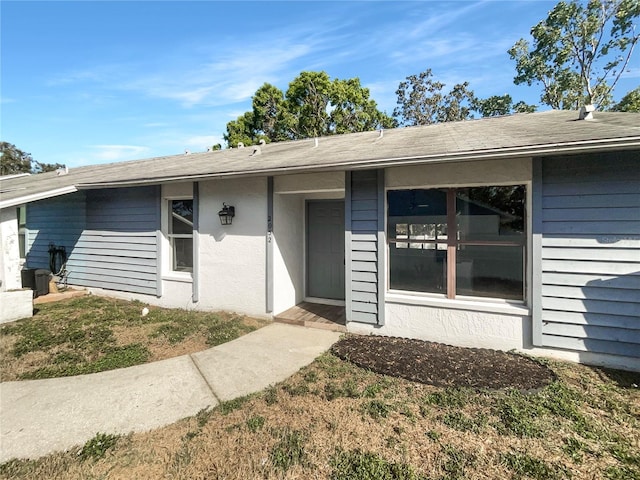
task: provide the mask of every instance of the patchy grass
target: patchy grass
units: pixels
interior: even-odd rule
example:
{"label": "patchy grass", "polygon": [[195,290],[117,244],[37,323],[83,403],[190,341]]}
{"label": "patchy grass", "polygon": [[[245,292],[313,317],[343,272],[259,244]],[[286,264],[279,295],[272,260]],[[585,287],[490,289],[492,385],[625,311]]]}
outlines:
{"label": "patchy grass", "polygon": [[82,460],[86,460],[90,459],[97,460],[105,457],[107,451],[114,447],[119,439],[119,435],[114,435],[102,433],[98,433],[92,439],[88,440],[79,452],[79,458]]}
{"label": "patchy grass", "polygon": [[508,452],[503,455],[503,460],[506,466],[517,475],[526,475],[531,478],[542,480],[561,480],[571,478],[571,474],[568,469],[563,466],[556,463],[550,464],[541,459],[533,457],[526,453],[516,453]]}
{"label": "patchy grass", "polygon": [[278,441],[272,448],[270,454],[271,463],[276,470],[288,471],[292,466],[308,464],[307,459],[307,455],[305,451],[305,445],[307,440],[305,432],[294,430],[285,429],[276,434]]}
{"label": "patchy grass", "polygon": [[330,462],[333,469],[331,476],[331,480],[418,480],[427,478],[415,473],[413,468],[405,463],[398,463],[390,462],[384,458],[372,452],[364,452],[357,450],[346,452],[339,450],[336,454],[332,456]]}
{"label": "patchy grass", "polygon": [[119,437],[100,459],[104,441],[94,440],[88,462],[79,458],[84,446],[37,460],[13,460],[0,466],[0,477],[15,479],[137,478],[144,479],[168,478],[281,479],[308,478],[344,480],[385,479],[425,480],[498,479],[542,480],[591,478],[640,480],[640,394],[638,374],[615,372],[568,363],[548,362],[558,380],[534,393],[525,393],[515,390],[488,391],[456,388],[440,388],[377,374],[325,354],[283,383],[270,387],[260,394],[248,396],[203,411],[193,417],[153,431]]}
{"label": "patchy grass", "polygon": [[146,304],[94,296],[84,296],[63,301],[39,305],[34,317],[8,324],[0,328],[0,355],[3,360],[0,366],[1,381],[48,378],[100,372],[155,361],[198,351],[232,340],[266,324],[266,321],[222,312],[200,312],[149,307],[149,314],[143,317],[141,313]]}

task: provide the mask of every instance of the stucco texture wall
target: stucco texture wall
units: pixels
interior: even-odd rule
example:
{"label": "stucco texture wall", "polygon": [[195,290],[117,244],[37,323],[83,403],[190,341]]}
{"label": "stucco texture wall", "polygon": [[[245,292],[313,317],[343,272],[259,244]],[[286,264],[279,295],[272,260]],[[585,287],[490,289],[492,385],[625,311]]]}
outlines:
{"label": "stucco texture wall", "polygon": [[274,251],[274,267],[273,271],[274,279],[274,298],[273,311],[277,314],[301,302],[304,296],[304,198],[299,195],[285,195],[275,194],[274,199],[273,245]]}
{"label": "stucco texture wall", "polygon": [[0,291],[6,291],[21,288],[19,243],[18,230],[17,209],[12,208],[0,210],[0,243],[2,251],[0,257]]}
{"label": "stucco texture wall", "polygon": [[419,305],[404,303],[387,302],[385,306],[385,326],[379,327],[352,322],[348,325],[350,333],[371,334],[418,339],[464,347],[487,348],[503,350],[522,349],[527,341],[526,329],[530,329],[530,318],[526,315],[471,310],[462,308],[444,308],[440,306]]}
{"label": "stucco texture wall", "polygon": [[[201,182],[199,189],[200,198],[199,233],[199,298],[198,309],[222,309],[252,315],[266,315],[266,241],[267,219],[267,178],[256,178],[220,180]],[[222,226],[219,221],[218,212],[224,203],[235,207],[235,217],[232,225]]]}

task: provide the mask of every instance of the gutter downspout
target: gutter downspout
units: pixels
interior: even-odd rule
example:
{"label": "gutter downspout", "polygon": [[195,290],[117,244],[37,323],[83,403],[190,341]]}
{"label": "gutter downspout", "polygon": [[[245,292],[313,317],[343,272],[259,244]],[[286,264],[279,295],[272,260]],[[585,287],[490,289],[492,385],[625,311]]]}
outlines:
{"label": "gutter downspout", "polygon": [[199,183],[194,181],[193,186],[193,258],[192,281],[192,301],[194,304],[199,302],[199,225]]}

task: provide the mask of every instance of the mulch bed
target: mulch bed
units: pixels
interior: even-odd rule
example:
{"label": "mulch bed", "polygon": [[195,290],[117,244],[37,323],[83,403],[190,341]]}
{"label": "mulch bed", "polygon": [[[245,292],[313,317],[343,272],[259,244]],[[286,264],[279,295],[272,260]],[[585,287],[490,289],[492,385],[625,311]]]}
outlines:
{"label": "mulch bed", "polygon": [[556,379],[555,375],[549,368],[529,358],[516,354],[488,349],[456,347],[432,342],[394,337],[352,335],[343,338],[332,347],[333,354],[360,367],[379,373],[440,387],[460,387],[496,389],[513,388],[526,391],[542,388]]}

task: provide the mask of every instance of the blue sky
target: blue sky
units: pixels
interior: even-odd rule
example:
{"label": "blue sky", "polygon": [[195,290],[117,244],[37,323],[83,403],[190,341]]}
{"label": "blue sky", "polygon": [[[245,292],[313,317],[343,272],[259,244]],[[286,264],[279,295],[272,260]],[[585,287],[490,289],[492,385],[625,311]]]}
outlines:
{"label": "blue sky", "polygon": [[[514,99],[537,104],[541,88],[513,85],[514,65],[506,52],[520,37],[528,37],[530,28],[545,17],[556,1],[366,1],[316,2],[110,1],[35,2],[4,0],[1,6],[1,138],[32,154],[35,160],[76,166],[182,153],[186,149],[196,152],[221,141],[227,122],[250,109],[252,95],[265,81],[284,89],[303,70],[325,70],[331,78],[359,77],[381,109],[391,114],[395,106],[397,85],[408,76],[431,68],[436,79],[450,86],[466,80],[479,98],[510,93]],[[617,100],[640,83],[640,69],[636,65],[615,90]]]}

